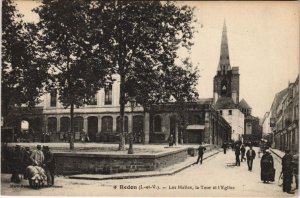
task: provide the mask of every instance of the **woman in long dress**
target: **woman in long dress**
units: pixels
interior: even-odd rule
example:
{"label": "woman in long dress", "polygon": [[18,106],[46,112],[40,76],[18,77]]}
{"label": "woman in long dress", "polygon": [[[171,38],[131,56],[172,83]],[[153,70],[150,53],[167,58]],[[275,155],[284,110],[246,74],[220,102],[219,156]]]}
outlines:
{"label": "woman in long dress", "polygon": [[266,150],[264,154],[261,159],[261,181],[265,182],[263,183],[268,183],[270,181],[274,181],[274,163],[272,155],[271,155],[269,150]]}

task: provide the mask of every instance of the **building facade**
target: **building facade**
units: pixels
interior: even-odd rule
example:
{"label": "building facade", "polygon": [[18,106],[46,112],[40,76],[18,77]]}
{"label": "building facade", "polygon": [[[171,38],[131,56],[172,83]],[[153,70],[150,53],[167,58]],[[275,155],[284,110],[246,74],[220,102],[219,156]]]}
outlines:
{"label": "building facade", "polygon": [[287,92],[278,106],[276,110],[277,115],[276,120],[276,124],[274,130],[275,148],[282,150],[289,149],[294,153],[298,152],[299,140],[299,131],[298,127],[299,117],[299,76],[294,83],[289,83],[287,90]]}
{"label": "building facade", "polygon": [[273,147],[280,150],[284,151],[285,149],[289,149],[294,153],[298,153],[299,141],[299,75],[294,83],[289,83],[288,87],[280,92],[276,94],[275,99],[274,97],[273,103],[270,110],[271,115],[270,116],[270,127],[272,131],[273,137]]}
{"label": "building facade", "polygon": [[175,102],[157,105],[153,105],[151,109],[150,128],[150,142],[153,143],[166,142],[171,133],[175,139],[175,142],[192,143],[196,143],[198,144],[202,142],[213,144],[221,145],[223,142],[227,142],[231,140],[231,127],[227,121],[214,109],[212,103],[212,99],[201,99],[196,102],[189,102],[184,104],[184,109],[181,108],[183,107]]}

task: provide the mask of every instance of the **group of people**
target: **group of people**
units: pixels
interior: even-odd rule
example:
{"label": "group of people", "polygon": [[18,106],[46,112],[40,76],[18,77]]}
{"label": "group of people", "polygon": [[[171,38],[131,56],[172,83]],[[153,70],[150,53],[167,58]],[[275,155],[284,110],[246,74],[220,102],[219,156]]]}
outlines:
{"label": "group of people", "polygon": [[[235,151],[236,161],[236,166],[240,166],[240,162],[244,162],[242,161],[247,160],[248,170],[248,171],[252,171],[253,161],[254,160],[256,156],[256,152],[254,151],[252,146],[246,151],[246,149],[244,145],[242,143],[241,146],[238,144],[236,144],[234,148],[235,148],[234,153]],[[245,155],[246,153],[246,157],[245,159]]]}
{"label": "group of people", "polygon": [[[292,194],[294,193],[291,190],[291,186],[293,178],[293,174],[294,176],[295,174],[296,188],[298,188],[298,158],[294,160],[292,155],[291,155],[289,150],[286,150],[285,153],[284,157],[282,159],[282,170],[281,172],[283,180],[283,192],[286,192]],[[263,183],[267,183],[275,181],[275,174],[274,161],[270,151],[268,148],[266,148],[262,150],[263,154],[260,161],[261,172],[260,176]],[[236,156],[236,161],[235,165],[240,167],[240,162],[244,160],[245,158],[245,152],[246,150],[244,145],[243,144],[241,145],[237,144],[234,146],[235,158]],[[247,150],[246,155],[247,163],[248,167],[248,171],[252,171],[253,164],[253,160],[254,160],[256,156],[256,152],[254,151],[252,146],[250,144],[250,148]],[[223,145],[224,153],[225,154],[226,154],[226,150]]]}
{"label": "group of people", "polygon": [[52,152],[51,152],[49,147],[45,146],[37,145],[36,150],[31,150],[29,146],[24,148],[19,145],[16,145],[14,149],[10,155],[11,157],[10,161],[10,165],[12,172],[11,182],[17,183],[21,182],[21,178],[20,175],[23,175],[24,179],[29,179],[30,175],[28,173],[28,169],[30,172],[30,167],[35,168],[33,167],[38,167],[37,170],[41,170],[41,167],[45,172],[45,173],[47,180],[47,185],[50,186],[54,185],[54,181],[55,163],[55,159]]}

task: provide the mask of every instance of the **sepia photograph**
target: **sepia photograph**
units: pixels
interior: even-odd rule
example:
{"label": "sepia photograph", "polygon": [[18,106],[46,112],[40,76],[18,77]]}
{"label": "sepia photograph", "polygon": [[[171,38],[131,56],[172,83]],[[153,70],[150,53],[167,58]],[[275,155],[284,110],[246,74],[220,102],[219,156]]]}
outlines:
{"label": "sepia photograph", "polygon": [[295,1],[164,1],[149,0],[139,1],[123,0],[2,0],[1,41],[1,196],[24,196],[169,197],[298,197],[299,139],[299,78],[300,32],[299,3]]}

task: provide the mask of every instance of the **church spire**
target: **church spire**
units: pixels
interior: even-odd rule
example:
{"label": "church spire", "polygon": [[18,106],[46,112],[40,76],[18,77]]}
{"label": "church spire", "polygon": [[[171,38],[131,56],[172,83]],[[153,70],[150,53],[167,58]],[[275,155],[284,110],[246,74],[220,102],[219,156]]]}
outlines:
{"label": "church spire", "polygon": [[231,70],[230,62],[229,57],[229,51],[228,46],[227,33],[226,24],[225,20],[224,20],[222,36],[221,45],[220,58],[218,67],[218,71],[221,71],[221,73],[227,73],[227,71]]}

